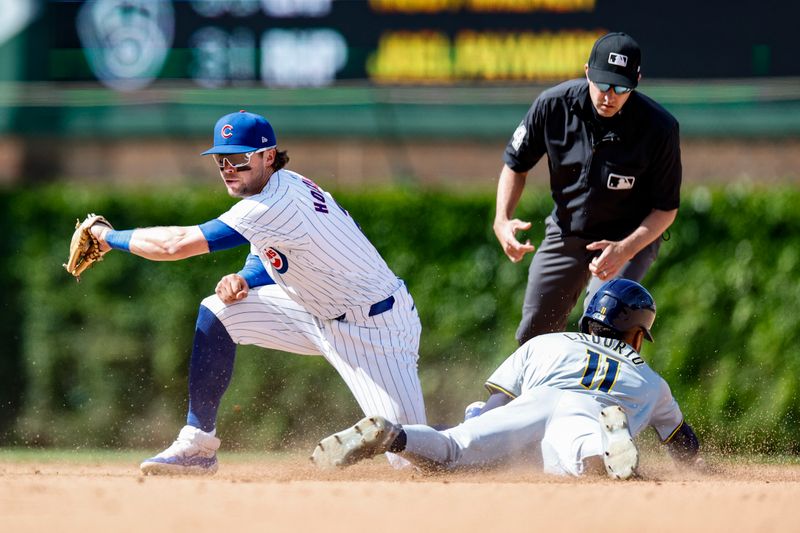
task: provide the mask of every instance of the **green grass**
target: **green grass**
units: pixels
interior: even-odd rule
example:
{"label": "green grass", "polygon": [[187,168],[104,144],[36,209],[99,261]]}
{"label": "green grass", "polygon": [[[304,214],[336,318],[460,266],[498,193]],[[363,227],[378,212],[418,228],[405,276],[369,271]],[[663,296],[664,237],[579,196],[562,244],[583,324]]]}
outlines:
{"label": "green grass", "polygon": [[90,449],[68,449],[0,448],[0,461],[11,462],[63,462],[76,464],[98,462],[128,462],[140,460],[153,452],[130,450]]}

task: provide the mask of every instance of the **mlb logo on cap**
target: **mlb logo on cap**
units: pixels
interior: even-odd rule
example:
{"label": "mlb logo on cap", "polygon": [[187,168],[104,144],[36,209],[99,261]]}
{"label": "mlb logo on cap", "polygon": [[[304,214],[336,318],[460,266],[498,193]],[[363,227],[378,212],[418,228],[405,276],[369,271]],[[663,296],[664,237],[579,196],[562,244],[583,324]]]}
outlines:
{"label": "mlb logo on cap", "polygon": [[616,65],[622,67],[626,67],[628,59],[626,56],[611,52],[609,56],[608,62],[613,65]]}
{"label": "mlb logo on cap", "polygon": [[637,42],[631,37],[624,33],[609,33],[599,38],[594,44],[588,60],[588,78],[595,83],[606,83],[611,85],[634,88],[638,85],[641,60],[641,51]]}
{"label": "mlb logo on cap", "polygon": [[231,113],[220,118],[214,128],[214,146],[201,155],[216,154],[225,154],[246,153],[276,147],[277,141],[273,129],[269,122],[262,116],[241,110],[237,113]]}

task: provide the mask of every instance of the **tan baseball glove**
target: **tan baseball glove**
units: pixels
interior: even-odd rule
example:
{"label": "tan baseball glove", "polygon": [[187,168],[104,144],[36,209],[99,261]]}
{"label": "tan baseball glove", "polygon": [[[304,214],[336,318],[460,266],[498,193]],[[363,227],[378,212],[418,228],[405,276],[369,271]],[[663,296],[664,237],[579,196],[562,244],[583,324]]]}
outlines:
{"label": "tan baseball glove", "polygon": [[100,250],[100,242],[95,238],[90,229],[93,226],[99,224],[107,227],[113,229],[112,225],[102,216],[94,214],[89,214],[83,222],[76,220],[76,228],[72,236],[70,247],[68,262],[62,266],[79,281],[81,274],[95,263],[101,261],[103,254]]}

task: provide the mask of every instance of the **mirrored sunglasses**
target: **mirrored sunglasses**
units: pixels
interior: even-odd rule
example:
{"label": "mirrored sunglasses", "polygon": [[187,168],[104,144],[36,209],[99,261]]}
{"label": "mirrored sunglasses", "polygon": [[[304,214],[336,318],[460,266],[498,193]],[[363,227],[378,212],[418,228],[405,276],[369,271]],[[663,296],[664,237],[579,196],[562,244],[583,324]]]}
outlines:
{"label": "mirrored sunglasses", "polygon": [[625,94],[631,92],[633,88],[617,85],[613,85],[608,83],[604,83],[592,82],[597,87],[599,91],[604,93],[607,92],[613,88],[614,92],[619,95]]}
{"label": "mirrored sunglasses", "polygon": [[254,154],[266,151],[269,148],[264,148],[251,152],[231,154],[212,154],[213,158],[221,170],[225,168],[226,162],[234,168],[238,170],[246,170]]}

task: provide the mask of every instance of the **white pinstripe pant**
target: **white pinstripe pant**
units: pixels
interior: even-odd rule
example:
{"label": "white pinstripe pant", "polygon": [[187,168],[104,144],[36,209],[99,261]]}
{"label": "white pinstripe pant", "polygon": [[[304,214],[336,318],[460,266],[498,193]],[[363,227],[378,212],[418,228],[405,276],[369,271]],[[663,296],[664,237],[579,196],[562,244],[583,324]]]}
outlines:
{"label": "white pinstripe pant", "polygon": [[365,415],[381,415],[394,422],[405,424],[424,424],[426,420],[423,398],[417,371],[418,352],[421,326],[414,302],[403,283],[394,293],[395,302],[393,308],[370,318],[362,309],[350,310],[343,321],[321,319],[312,315],[288,296],[279,285],[269,285],[251,289],[244,300],[226,305],[215,295],[207,297],[202,303],[218,317],[236,344],[253,345],[305,355],[321,355],[335,368],[350,389]]}

